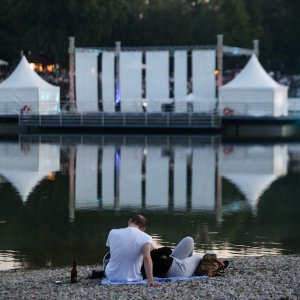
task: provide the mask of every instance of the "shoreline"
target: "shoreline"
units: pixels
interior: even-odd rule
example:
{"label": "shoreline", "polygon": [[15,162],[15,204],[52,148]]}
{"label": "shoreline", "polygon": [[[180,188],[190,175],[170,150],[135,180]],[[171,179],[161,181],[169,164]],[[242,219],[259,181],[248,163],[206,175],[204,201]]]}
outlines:
{"label": "shoreline", "polygon": [[[77,266],[79,283],[75,284],[68,284],[71,267],[34,269],[16,269],[0,271],[0,299],[151,299],[234,299],[238,298],[245,299],[300,299],[300,255],[278,255],[276,256],[238,257],[229,258],[230,264],[225,276],[220,277],[195,279],[186,281],[179,281],[163,283],[158,287],[149,287],[145,285],[134,284],[126,285],[101,285],[99,279],[86,279],[85,274],[88,267],[100,269],[100,265],[90,266]],[[63,281],[63,284],[56,284],[55,281]]]}

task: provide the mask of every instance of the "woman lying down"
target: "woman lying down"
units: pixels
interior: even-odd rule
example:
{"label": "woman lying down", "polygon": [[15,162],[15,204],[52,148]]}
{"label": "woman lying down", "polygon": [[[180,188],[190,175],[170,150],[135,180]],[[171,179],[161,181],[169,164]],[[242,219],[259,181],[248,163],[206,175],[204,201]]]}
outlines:
{"label": "woman lying down", "polygon": [[[229,265],[229,261],[228,260],[222,262],[218,260],[216,254],[207,253],[202,257],[199,255],[193,255],[194,243],[193,239],[190,237],[186,237],[180,241],[173,251],[168,247],[164,247],[151,250],[151,256],[153,264],[153,276],[161,278],[179,277],[204,276],[217,276],[222,275]],[[146,278],[144,267],[142,265],[142,273],[144,278]]]}

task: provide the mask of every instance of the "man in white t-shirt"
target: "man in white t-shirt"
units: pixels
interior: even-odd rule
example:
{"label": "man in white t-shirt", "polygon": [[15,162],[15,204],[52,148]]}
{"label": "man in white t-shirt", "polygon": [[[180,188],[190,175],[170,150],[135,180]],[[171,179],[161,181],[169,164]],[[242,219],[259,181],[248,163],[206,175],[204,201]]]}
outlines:
{"label": "man in white t-shirt", "polygon": [[146,225],[146,219],[141,215],[137,215],[128,220],[128,227],[119,229],[112,229],[109,233],[106,244],[110,249],[110,259],[105,269],[105,276],[111,281],[139,281],[143,279],[141,271],[141,267],[144,261],[144,264],[147,281],[150,286],[160,284],[157,282],[153,281],[152,268],[152,261],[150,253],[153,247],[153,238],[144,232]]}

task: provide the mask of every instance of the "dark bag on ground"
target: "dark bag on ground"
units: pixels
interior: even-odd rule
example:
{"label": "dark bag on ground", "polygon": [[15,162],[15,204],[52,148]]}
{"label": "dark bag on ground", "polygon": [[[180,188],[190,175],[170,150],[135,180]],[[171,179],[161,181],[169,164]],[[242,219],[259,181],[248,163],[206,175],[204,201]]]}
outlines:
{"label": "dark bag on ground", "polygon": [[224,264],[217,259],[217,255],[212,253],[208,253],[204,255],[196,269],[195,274],[197,276],[210,276],[208,277],[220,276],[225,274],[224,270],[225,270]]}

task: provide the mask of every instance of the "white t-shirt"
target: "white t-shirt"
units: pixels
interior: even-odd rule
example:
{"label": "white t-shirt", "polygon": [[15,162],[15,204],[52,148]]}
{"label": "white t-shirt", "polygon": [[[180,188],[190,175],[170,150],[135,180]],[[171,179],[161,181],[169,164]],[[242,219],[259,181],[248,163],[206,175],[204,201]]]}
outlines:
{"label": "white t-shirt", "polygon": [[143,248],[146,243],[153,243],[152,237],[140,230],[134,227],[126,227],[128,228],[115,229],[111,230],[109,234],[107,239],[106,246],[110,247],[110,252],[111,256],[109,262],[106,267],[105,272],[108,279],[112,281],[138,281],[143,279],[141,272],[141,268],[143,261]]}

